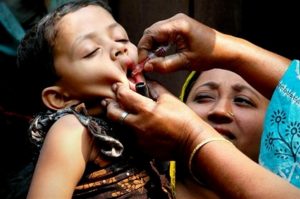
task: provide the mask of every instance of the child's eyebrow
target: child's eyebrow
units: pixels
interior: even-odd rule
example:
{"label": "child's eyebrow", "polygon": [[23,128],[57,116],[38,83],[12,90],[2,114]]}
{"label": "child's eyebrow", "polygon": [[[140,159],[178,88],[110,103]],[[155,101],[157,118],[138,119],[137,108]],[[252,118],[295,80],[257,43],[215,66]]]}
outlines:
{"label": "child's eyebrow", "polygon": [[[90,33],[83,35],[77,38],[76,39],[73,43],[73,48],[79,43],[87,38],[92,38],[95,34],[94,32],[90,32]],[[109,30],[109,31],[117,27],[121,27],[121,25],[120,24],[116,22],[117,23],[113,23],[107,26],[107,30]]]}
{"label": "child's eyebrow", "polygon": [[80,35],[80,36],[76,38],[74,42],[72,42],[71,47],[71,54],[73,55],[75,50],[81,42],[87,39],[87,38],[91,38],[95,36],[95,33],[94,32],[90,32],[90,33],[82,35]]}
{"label": "child's eyebrow", "polygon": [[[74,51],[79,44],[86,39],[95,37],[96,34],[93,32],[91,32],[80,36],[77,38],[76,38],[71,47],[72,51],[72,56],[74,53]],[[107,26],[107,31],[109,31],[109,32],[116,28],[122,27],[119,23],[115,22],[116,23],[113,23]]]}
{"label": "child's eyebrow", "polygon": [[108,32],[112,32],[116,29],[126,33],[127,35],[127,33],[123,26],[120,24],[116,22],[111,24],[107,27]]}
{"label": "child's eyebrow", "polygon": [[117,22],[110,24],[108,27],[108,29],[113,29],[117,27],[122,26],[118,23]]}

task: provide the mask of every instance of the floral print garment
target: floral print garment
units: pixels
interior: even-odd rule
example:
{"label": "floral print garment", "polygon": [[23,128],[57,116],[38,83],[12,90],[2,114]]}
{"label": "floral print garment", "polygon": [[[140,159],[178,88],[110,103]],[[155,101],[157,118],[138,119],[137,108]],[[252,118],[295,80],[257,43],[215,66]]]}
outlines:
{"label": "floral print garment", "polygon": [[278,85],[273,95],[268,108],[265,119],[264,130],[262,137],[261,147],[260,152],[259,163],[265,167],[296,186],[300,188],[300,65],[299,60],[293,60],[291,64]]}

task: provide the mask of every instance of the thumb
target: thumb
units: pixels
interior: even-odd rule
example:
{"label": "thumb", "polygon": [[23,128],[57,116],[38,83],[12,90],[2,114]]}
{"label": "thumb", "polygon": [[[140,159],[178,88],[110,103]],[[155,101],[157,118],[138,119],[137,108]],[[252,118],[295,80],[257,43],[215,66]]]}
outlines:
{"label": "thumb", "polygon": [[147,81],[147,83],[151,97],[153,98],[151,99],[157,100],[161,95],[166,94],[172,94],[169,91],[157,82],[155,81]]}

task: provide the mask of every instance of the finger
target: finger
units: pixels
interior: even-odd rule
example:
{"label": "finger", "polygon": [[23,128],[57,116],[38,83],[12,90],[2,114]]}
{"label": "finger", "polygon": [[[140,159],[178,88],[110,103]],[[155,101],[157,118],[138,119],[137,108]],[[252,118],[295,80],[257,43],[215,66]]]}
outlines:
{"label": "finger", "polygon": [[171,43],[178,43],[178,35],[185,35],[189,31],[190,27],[185,21],[186,20],[181,20],[179,19],[185,18],[183,14],[178,14],[168,19],[159,21],[155,23],[146,29],[145,30],[138,44],[139,56],[141,58],[146,58],[146,55],[147,57],[149,51],[153,50],[160,45],[165,45]]}
{"label": "finger", "polygon": [[121,124],[125,124],[129,122],[129,123],[133,121],[134,121],[134,115],[133,115],[126,111],[121,108],[120,108],[119,104],[115,101],[110,99],[107,99],[106,101],[107,107],[106,105],[107,111],[107,117],[114,121],[115,121]]}
{"label": "finger", "polygon": [[[177,52],[163,57],[158,57],[148,60],[145,64],[143,69],[147,72],[153,72],[167,73],[185,69],[185,68],[189,68],[188,66],[190,62],[189,59],[189,54],[191,54],[187,49],[187,40],[184,35],[186,34],[185,31],[189,29],[186,24],[179,21],[175,20],[182,15],[177,15],[172,19],[166,20],[156,23],[149,28],[145,30],[144,35],[141,39],[139,43],[139,55],[142,59],[147,56],[148,52],[155,47],[155,43],[157,47],[157,45],[162,45],[162,43],[172,43],[176,45]],[[179,24],[181,28],[176,28]]]}
{"label": "finger", "polygon": [[168,94],[172,94],[169,91],[157,82],[155,81],[147,81],[147,85],[149,89],[150,94],[152,98],[152,99],[156,100],[163,94],[167,93]]}
{"label": "finger", "polygon": [[145,63],[144,67],[144,71],[147,72],[151,72],[168,73],[177,71],[182,70],[188,69],[190,63],[186,52],[181,52],[183,53],[178,53],[169,55],[165,57],[159,57],[151,59]]}
{"label": "finger", "polygon": [[119,104],[125,109],[132,113],[137,113],[141,111],[139,110],[144,110],[145,108],[149,108],[154,105],[155,102],[151,99],[147,97],[145,97],[135,92],[128,88],[129,87],[121,83],[117,83],[116,85],[115,83],[115,88],[113,89],[116,94],[116,97]]}
{"label": "finger", "polygon": [[119,104],[114,100],[112,99],[105,99],[105,105],[107,110],[107,114],[111,120],[112,119],[113,121],[117,121],[117,120],[121,114],[124,110],[120,108]]}
{"label": "finger", "polygon": [[148,51],[156,49],[154,48],[160,43],[164,43],[164,44],[168,43],[170,36],[170,32],[166,31],[170,25],[166,23],[166,19],[155,23],[144,31],[143,35],[140,40],[138,44],[139,54],[141,53],[139,52],[144,52],[144,50]]}
{"label": "finger", "polygon": [[168,20],[163,20],[155,23],[144,31],[143,35],[140,40],[138,44],[138,48],[139,62],[140,62],[146,59],[149,53],[149,51],[151,51],[155,50],[158,46],[165,45],[166,45],[173,41],[174,34],[171,30],[172,26],[168,23]]}

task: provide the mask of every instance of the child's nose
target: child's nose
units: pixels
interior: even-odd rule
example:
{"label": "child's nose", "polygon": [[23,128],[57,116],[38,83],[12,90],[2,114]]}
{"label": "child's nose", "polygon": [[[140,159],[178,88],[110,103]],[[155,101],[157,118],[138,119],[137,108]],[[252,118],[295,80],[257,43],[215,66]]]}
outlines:
{"label": "child's nose", "polygon": [[119,45],[117,46],[112,50],[111,55],[113,60],[115,60],[120,56],[128,53],[128,50],[126,46],[124,45]]}

